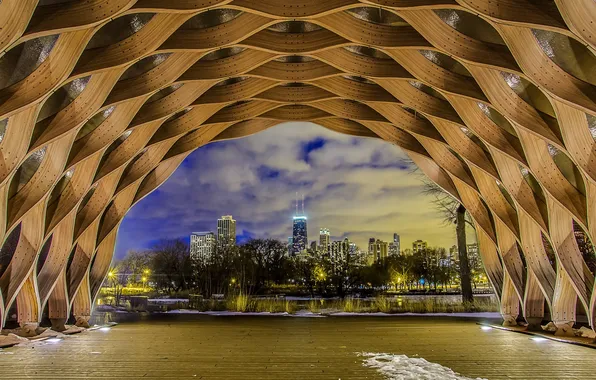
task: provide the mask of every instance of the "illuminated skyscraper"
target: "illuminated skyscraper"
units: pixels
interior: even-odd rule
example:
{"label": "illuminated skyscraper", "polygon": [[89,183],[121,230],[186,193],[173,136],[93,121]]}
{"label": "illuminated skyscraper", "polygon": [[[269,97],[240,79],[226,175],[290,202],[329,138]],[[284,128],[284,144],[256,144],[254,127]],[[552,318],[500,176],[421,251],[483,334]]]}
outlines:
{"label": "illuminated skyscraper", "polygon": [[293,216],[293,254],[297,254],[301,252],[306,249],[308,240],[307,233],[307,218],[303,215],[298,216]]}
{"label": "illuminated skyscraper", "polygon": [[389,245],[389,255],[399,255],[401,251],[400,246],[400,236],[396,233],[395,232],[393,236],[393,240]]}
{"label": "illuminated skyscraper", "polygon": [[383,260],[387,258],[388,250],[388,243],[378,239],[370,238],[369,241],[369,255],[371,262],[378,262]]}
{"label": "illuminated skyscraper", "polygon": [[329,229],[325,228],[321,228],[323,229],[320,229],[319,241],[320,251],[321,254],[326,254],[329,252],[330,238],[330,233]]}
{"label": "illuminated skyscraper", "polygon": [[236,222],[231,215],[226,215],[219,219],[218,218],[217,227],[217,233],[218,247],[226,247],[235,246],[236,242]]}
{"label": "illuminated skyscraper", "polygon": [[307,227],[307,218],[304,212],[304,196],[302,199],[302,212],[300,215],[298,212],[298,200],[296,200],[296,213],[293,218],[293,248],[292,252],[294,255],[300,253],[306,249],[308,244]]}
{"label": "illuminated skyscraper", "polygon": [[192,260],[197,262],[206,263],[212,259],[216,249],[216,238],[214,232],[193,232],[190,236],[190,256]]}
{"label": "illuminated skyscraper", "polygon": [[417,253],[419,251],[423,251],[427,249],[427,245],[428,246],[426,241],[418,240],[417,240],[412,243],[413,244],[412,247],[413,253]]}

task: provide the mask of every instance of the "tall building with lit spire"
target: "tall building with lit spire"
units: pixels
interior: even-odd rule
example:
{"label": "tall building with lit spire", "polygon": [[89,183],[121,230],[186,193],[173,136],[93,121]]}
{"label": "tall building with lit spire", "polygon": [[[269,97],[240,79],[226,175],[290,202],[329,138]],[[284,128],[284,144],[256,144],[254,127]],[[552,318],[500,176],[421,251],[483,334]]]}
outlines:
{"label": "tall building with lit spire", "polygon": [[298,211],[298,199],[296,199],[296,212],[293,218],[293,233],[292,238],[293,245],[292,254],[296,255],[300,253],[306,249],[308,244],[307,227],[307,218],[304,211],[304,195],[302,201],[302,211],[300,214]]}

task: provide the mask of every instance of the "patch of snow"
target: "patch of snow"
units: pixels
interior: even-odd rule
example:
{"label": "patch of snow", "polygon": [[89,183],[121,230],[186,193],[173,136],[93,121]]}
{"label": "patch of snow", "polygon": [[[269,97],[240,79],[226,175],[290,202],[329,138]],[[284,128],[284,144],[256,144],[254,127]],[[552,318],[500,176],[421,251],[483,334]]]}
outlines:
{"label": "patch of snow", "polygon": [[469,318],[484,318],[497,319],[501,318],[501,314],[497,312],[454,313],[384,313],[380,312],[368,313],[359,313],[339,312],[330,313],[331,316],[365,316],[388,317],[413,316],[422,317],[446,317]]}
{"label": "patch of snow", "polygon": [[488,312],[466,313],[393,313],[395,314],[377,312],[371,313],[361,313],[339,312],[331,310],[321,310],[321,313],[315,313],[305,310],[300,310],[293,314],[285,312],[274,313],[268,312],[245,312],[223,311],[201,311],[190,309],[178,309],[162,312],[169,314],[193,314],[219,316],[278,316],[301,317],[323,317],[330,316],[349,317],[354,316],[377,317],[397,317],[406,316],[429,317],[446,317],[469,318],[480,318],[497,319],[501,318],[500,313]]}
{"label": "patch of snow", "polygon": [[[436,363],[429,362],[423,358],[411,358],[405,355],[398,355],[383,353],[359,353],[358,355],[364,357],[363,365],[367,367],[374,368],[388,380],[473,380],[472,378],[463,376],[455,372],[449,368]],[[477,378],[475,380],[487,380]]]}
{"label": "patch of snow", "polygon": [[172,310],[164,312],[164,313],[171,314],[200,314],[201,312],[197,310],[187,309],[175,309],[177,310]]}
{"label": "patch of snow", "polygon": [[167,304],[182,303],[188,303],[189,301],[189,299],[183,299],[165,298],[159,298],[155,299],[148,299],[148,302],[151,303],[163,303]]}
{"label": "patch of snow", "polygon": [[287,316],[294,317],[313,318],[325,318],[326,316],[319,313],[315,313],[308,311],[304,310],[300,310],[302,311],[299,311],[294,314],[290,314]]}

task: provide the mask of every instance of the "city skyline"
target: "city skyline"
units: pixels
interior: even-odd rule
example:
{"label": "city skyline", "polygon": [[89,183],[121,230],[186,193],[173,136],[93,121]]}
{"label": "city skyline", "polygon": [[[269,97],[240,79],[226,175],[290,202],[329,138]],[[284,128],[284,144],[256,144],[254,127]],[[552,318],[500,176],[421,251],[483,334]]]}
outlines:
{"label": "city skyline", "polygon": [[371,236],[390,242],[394,231],[400,234],[402,247],[408,247],[416,239],[425,239],[432,246],[450,247],[455,241],[454,228],[444,224],[441,216],[431,203],[433,197],[423,194],[422,174],[412,173],[413,167],[401,149],[382,140],[349,136],[330,131],[315,124],[302,122],[281,123],[267,131],[241,139],[212,143],[193,152],[161,187],[134,206],[122,222],[116,248],[116,258],[122,258],[128,250],[142,250],[161,239],[183,238],[188,242],[190,231],[215,231],[215,221],[223,215],[232,214],[237,220],[237,241],[241,243],[251,238],[274,238],[285,241],[292,235],[291,219],[295,211],[295,193],[304,194],[308,222],[307,236],[317,236],[321,227],[330,228],[332,240],[340,240],[347,236],[360,247],[366,247]]}

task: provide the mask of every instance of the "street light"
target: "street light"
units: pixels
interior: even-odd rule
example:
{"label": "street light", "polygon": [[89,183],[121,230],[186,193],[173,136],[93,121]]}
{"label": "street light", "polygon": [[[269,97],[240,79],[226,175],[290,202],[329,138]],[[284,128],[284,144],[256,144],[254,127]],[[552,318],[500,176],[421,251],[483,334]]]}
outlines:
{"label": "street light", "polygon": [[146,285],[147,277],[143,276],[142,278],[143,286],[143,290],[145,290]]}

